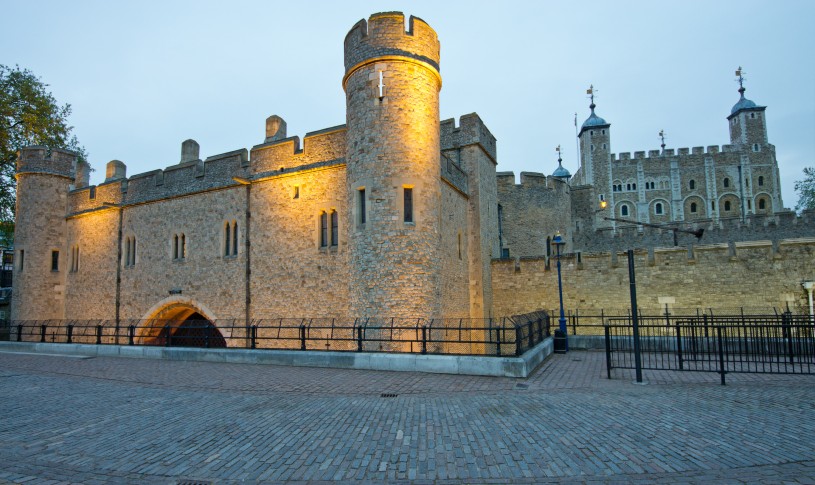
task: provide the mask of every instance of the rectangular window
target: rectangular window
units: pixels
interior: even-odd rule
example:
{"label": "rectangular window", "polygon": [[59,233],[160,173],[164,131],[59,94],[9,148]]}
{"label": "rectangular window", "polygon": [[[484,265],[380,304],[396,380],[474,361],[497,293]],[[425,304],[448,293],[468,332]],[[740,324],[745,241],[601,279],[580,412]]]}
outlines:
{"label": "rectangular window", "polygon": [[225,238],[224,251],[224,255],[227,256],[231,255],[231,250],[230,246],[231,242],[231,229],[230,224],[228,221],[225,225]]}
{"label": "rectangular window", "polygon": [[338,247],[338,214],[336,211],[332,211],[331,216],[331,246]]}
{"label": "rectangular window", "polygon": [[366,212],[365,189],[358,189],[359,199],[358,197],[360,224],[366,224]]}
{"label": "rectangular window", "polygon": [[405,186],[404,191],[404,222],[414,222],[413,215],[413,189]]}
{"label": "rectangular window", "polygon": [[52,253],[51,271],[59,271],[59,251],[57,250],[53,250]]}
{"label": "rectangular window", "polygon": [[20,259],[19,264],[19,272],[22,272],[24,269],[25,256],[25,252],[24,250],[20,250],[20,254],[19,259]]}

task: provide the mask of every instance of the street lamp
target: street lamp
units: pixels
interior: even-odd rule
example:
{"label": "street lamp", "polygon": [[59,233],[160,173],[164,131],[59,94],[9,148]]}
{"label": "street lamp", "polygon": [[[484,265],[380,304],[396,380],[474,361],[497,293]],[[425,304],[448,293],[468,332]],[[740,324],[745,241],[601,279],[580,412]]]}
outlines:
{"label": "street lamp", "polygon": [[561,267],[561,251],[563,246],[565,246],[565,242],[558,231],[551,242],[556,248],[559,297],[560,307],[559,330],[562,336],[564,344],[563,351],[568,353],[568,344],[566,322],[564,311],[562,286]]}

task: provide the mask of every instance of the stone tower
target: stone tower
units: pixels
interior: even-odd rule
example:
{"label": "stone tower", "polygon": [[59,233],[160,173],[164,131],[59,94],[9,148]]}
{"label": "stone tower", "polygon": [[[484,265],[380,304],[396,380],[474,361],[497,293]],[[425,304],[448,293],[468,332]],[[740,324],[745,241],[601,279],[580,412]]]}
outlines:
{"label": "stone tower", "polygon": [[347,216],[349,240],[350,290],[350,314],[359,317],[379,317],[432,318],[441,316],[440,211],[441,204],[439,94],[442,85],[439,68],[439,43],[436,32],[419,18],[410,17],[406,32],[404,14],[397,12],[373,14],[368,21],[360,20],[346,36],[344,46],[345,75],[343,81],[347,105],[346,185],[349,210]]}
{"label": "stone tower", "polygon": [[68,193],[72,183],[78,185],[87,184],[86,171],[77,170],[77,158],[75,152],[59,149],[50,149],[42,146],[31,146],[21,150],[17,164],[17,174],[16,221],[14,238],[15,258],[12,319],[40,320],[64,318],[65,292],[65,277],[69,264],[66,246],[66,213]]}

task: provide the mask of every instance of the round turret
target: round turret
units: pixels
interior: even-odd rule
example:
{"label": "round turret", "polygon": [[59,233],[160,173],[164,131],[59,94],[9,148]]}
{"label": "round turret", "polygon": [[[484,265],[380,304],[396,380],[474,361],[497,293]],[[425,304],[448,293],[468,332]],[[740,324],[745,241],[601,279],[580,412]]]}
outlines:
{"label": "round turret", "polygon": [[64,317],[64,310],[65,254],[67,227],[65,218],[70,185],[76,182],[77,154],[68,150],[32,146],[21,150],[18,157],[16,174],[17,186],[15,231],[14,236],[15,261],[13,277],[12,319],[60,319]]}
{"label": "round turret", "polygon": [[421,19],[411,17],[407,33],[403,14],[396,12],[373,14],[368,21],[360,20],[345,38],[345,59],[346,73],[343,80],[347,105],[346,183],[349,211],[346,218],[349,224],[350,310],[355,317],[439,317],[441,312],[440,223],[438,209],[441,203],[440,168],[439,93],[441,82],[439,71],[439,45],[437,34]]}

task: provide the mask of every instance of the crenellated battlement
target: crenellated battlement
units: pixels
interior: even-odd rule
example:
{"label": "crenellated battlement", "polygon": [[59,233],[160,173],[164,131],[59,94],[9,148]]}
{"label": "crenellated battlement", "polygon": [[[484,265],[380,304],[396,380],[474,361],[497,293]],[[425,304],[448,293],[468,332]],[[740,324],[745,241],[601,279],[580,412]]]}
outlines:
{"label": "crenellated battlement", "polygon": [[478,145],[489,155],[493,162],[497,162],[497,146],[496,139],[481,119],[477,113],[470,113],[459,118],[459,126],[456,126],[456,120],[453,118],[440,121],[440,143],[442,151],[448,150],[452,150],[471,145]]}
{"label": "crenellated battlement", "polygon": [[728,144],[729,145],[713,145],[705,147],[700,146],[689,148],[685,148],[658,150],[638,151],[633,152],[633,158],[631,152],[621,152],[617,154],[610,154],[610,161],[649,160],[647,159],[664,160],[671,157],[694,155],[715,155],[721,153],[731,153],[739,151],[737,146]]}
{"label": "crenellated battlement", "polygon": [[17,175],[25,173],[35,173],[62,176],[73,180],[76,175],[77,154],[71,150],[56,148],[51,149],[45,146],[30,146],[21,149],[18,153],[16,168]]}
{"label": "crenellated battlement", "polygon": [[537,191],[550,191],[554,193],[566,195],[569,193],[569,185],[563,181],[551,176],[547,176],[541,173],[535,172],[520,172],[520,183],[516,184],[514,172],[510,171],[496,173],[498,190],[506,192],[512,190]]}
{"label": "crenellated battlement", "polygon": [[440,47],[437,34],[428,24],[418,17],[410,16],[406,32],[404,14],[400,12],[384,12],[371,15],[368,20],[362,19],[353,26],[346,36],[344,44],[346,77],[359,66],[367,61],[390,56],[399,56],[422,61],[439,72]]}

